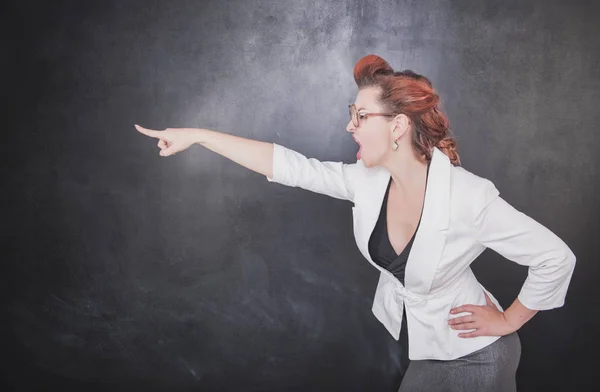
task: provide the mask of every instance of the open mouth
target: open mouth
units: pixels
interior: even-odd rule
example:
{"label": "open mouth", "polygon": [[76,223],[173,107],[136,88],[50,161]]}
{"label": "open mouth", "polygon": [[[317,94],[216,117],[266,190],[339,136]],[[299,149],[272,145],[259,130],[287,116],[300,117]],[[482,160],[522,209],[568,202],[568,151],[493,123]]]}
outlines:
{"label": "open mouth", "polygon": [[357,159],[360,160],[362,155],[362,146],[355,137],[354,139],[359,146],[359,149],[356,155]]}

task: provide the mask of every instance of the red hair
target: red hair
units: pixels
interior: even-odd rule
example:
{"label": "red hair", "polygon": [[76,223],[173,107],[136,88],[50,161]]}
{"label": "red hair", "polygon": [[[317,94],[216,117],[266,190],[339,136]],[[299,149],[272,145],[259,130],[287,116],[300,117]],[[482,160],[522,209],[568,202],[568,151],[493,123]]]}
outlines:
{"label": "red hair", "polygon": [[412,145],[418,156],[430,161],[434,145],[449,157],[453,165],[460,165],[460,158],[456,150],[456,141],[449,127],[449,121],[439,108],[440,98],[429,79],[410,70],[395,72],[389,64],[382,58],[372,53],[358,60],[354,68],[354,79],[359,89],[366,87],[380,87],[381,93],[378,101],[385,111],[404,114],[409,117],[414,125],[412,136]]}

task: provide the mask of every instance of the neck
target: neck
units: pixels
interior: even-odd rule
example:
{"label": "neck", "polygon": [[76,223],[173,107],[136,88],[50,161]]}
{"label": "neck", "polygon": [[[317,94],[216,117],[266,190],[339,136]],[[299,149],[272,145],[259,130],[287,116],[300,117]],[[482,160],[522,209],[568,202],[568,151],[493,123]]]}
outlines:
{"label": "neck", "polygon": [[395,151],[390,151],[388,158],[382,165],[390,172],[392,178],[392,182],[391,186],[395,187],[400,193],[404,194],[413,195],[422,191],[426,184],[427,160],[420,160],[414,153],[412,147],[407,147],[401,146]]}

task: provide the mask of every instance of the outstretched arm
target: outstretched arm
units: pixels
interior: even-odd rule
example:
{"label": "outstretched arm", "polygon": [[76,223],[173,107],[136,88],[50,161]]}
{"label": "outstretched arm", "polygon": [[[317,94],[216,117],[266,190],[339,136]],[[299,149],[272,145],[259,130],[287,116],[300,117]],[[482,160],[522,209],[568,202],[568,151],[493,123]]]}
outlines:
{"label": "outstretched arm", "polygon": [[298,152],[275,143],[263,142],[209,130],[200,130],[197,134],[197,143],[232,160],[240,165],[264,175],[271,182],[276,182],[287,186],[298,187],[335,198],[354,201],[354,184],[358,168],[356,163],[348,164],[342,162],[320,161],[314,158],[308,158]]}

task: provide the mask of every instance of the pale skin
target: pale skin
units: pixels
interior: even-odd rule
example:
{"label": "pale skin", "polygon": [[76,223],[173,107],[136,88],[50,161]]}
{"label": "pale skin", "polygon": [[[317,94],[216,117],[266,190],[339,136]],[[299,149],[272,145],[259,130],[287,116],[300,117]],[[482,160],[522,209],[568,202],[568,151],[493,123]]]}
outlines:
{"label": "pale skin", "polygon": [[[361,146],[361,159],[366,167],[384,166],[391,174],[392,180],[390,187],[386,214],[388,235],[393,248],[397,254],[401,253],[416,230],[423,206],[426,181],[427,162],[416,155],[411,143],[413,128],[410,118],[403,114],[386,117],[369,117],[367,112],[376,113],[387,112],[378,102],[380,91],[378,87],[367,87],[359,90],[355,102],[358,112],[367,114],[366,118],[360,118],[358,128],[350,120],[345,128]],[[189,128],[169,128],[163,131],[147,129],[135,124],[136,129],[143,134],[157,139],[161,156],[169,156],[186,149],[192,145],[198,143],[231,159],[244,166],[268,176],[272,177],[271,158],[264,159],[273,151],[271,143],[256,141],[205,129]],[[539,311],[527,308],[517,299],[502,313],[486,294],[486,305],[465,304],[452,309],[450,313],[458,313],[467,312],[471,314],[448,320],[449,325],[456,330],[475,330],[467,333],[459,333],[458,336],[466,338],[481,336],[505,336],[517,330]],[[395,151],[391,148],[394,140],[399,146]]]}

